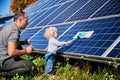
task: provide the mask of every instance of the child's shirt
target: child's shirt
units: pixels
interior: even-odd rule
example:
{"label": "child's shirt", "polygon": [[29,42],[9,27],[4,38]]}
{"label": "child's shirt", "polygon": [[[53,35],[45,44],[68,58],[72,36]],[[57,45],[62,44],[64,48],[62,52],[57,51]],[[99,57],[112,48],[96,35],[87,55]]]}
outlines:
{"label": "child's shirt", "polygon": [[49,41],[48,46],[48,50],[47,51],[51,53],[56,53],[57,50],[59,46],[62,46],[66,44],[68,42],[61,42],[54,38],[50,38]]}

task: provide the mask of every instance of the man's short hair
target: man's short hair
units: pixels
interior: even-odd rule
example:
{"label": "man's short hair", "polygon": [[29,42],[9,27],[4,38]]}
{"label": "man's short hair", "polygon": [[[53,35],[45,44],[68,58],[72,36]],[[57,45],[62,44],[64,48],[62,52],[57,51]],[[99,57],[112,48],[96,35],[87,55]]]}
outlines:
{"label": "man's short hair", "polygon": [[15,21],[20,17],[24,17],[24,16],[26,13],[22,11],[20,12],[15,13],[14,17],[14,21]]}

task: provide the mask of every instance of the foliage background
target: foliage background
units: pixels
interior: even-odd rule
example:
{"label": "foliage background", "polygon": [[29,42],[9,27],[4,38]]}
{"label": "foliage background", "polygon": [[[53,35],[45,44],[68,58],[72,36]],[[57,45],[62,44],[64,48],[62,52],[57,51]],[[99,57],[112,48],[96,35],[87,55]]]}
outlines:
{"label": "foliage background", "polygon": [[16,13],[16,12],[24,10],[24,9],[36,1],[38,0],[11,0],[11,4],[10,8],[12,12],[12,13]]}

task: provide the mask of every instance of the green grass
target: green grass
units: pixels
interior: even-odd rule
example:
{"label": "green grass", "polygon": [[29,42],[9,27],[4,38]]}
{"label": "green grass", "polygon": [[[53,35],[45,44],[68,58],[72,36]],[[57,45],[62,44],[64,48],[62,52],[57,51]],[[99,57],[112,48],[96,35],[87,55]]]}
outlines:
{"label": "green grass", "polygon": [[[32,56],[28,55],[24,55],[26,56],[22,56],[22,58],[33,61],[37,67],[37,68],[39,72],[38,71],[35,75],[32,71],[31,74],[31,75],[26,74],[24,75],[20,75],[16,74],[13,78],[10,79],[13,80],[120,80],[119,71],[120,73],[119,67],[117,68],[112,67],[114,66],[104,64],[96,63],[86,61],[78,60],[80,61],[72,60],[69,61],[63,58],[62,62],[60,57],[60,60],[58,57],[57,62],[57,71],[54,79],[50,79],[50,77],[48,77],[44,74],[44,70],[45,62],[43,58],[42,58],[38,55],[35,56],[31,55]],[[0,80],[8,80],[5,78],[1,78]]]}

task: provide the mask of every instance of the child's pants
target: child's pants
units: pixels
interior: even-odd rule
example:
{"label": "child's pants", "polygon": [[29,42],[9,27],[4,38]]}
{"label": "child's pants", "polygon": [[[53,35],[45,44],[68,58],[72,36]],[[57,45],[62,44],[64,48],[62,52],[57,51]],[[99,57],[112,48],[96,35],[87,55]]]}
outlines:
{"label": "child's pants", "polygon": [[[46,60],[46,61],[45,74],[50,74],[48,73],[52,72],[53,68],[54,70],[55,62],[55,54],[53,54],[49,56]],[[47,54],[47,53],[46,52],[46,54]]]}

